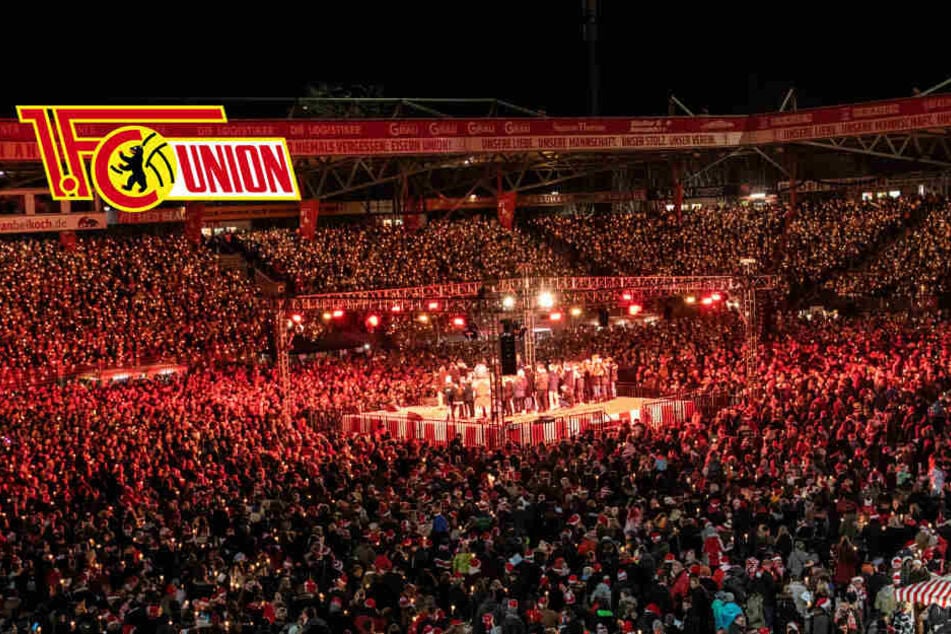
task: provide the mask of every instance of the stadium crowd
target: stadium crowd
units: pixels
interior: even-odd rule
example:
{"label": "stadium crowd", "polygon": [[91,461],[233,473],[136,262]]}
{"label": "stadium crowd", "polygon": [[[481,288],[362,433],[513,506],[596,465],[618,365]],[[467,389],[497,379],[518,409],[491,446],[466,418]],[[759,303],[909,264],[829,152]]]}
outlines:
{"label": "stadium crowd", "polygon": [[[788,286],[822,283],[842,293],[940,294],[948,289],[950,205],[942,199],[910,197],[857,202],[839,200],[801,203],[794,215],[782,206],[686,210],[680,224],[645,212],[535,218],[527,231],[505,231],[497,222],[476,218],[432,221],[419,231],[409,233],[398,227],[321,228],[312,242],[300,242],[291,231],[275,229],[238,234],[228,248],[243,247],[259,264],[288,277],[299,292],[318,292],[479,280],[518,275],[520,263],[547,275],[626,274],[737,274],[741,257],[754,256],[761,272],[778,272]],[[10,383],[32,370],[60,376],[82,366],[130,364],[136,360],[184,360],[203,356],[238,357],[260,348],[266,337],[256,290],[239,272],[218,269],[211,251],[191,246],[181,237],[82,237],[71,250],[51,240],[5,240],[0,243],[0,310],[8,325],[0,334],[0,383]]]}
{"label": "stadium crowd", "polygon": [[408,232],[401,227],[382,226],[333,228],[318,228],[313,241],[300,241],[293,232],[285,230],[256,231],[238,235],[239,240],[255,257],[267,262],[274,271],[289,278],[298,292],[325,292],[422,285],[436,282],[475,281],[517,275],[518,264],[527,263],[535,270],[550,275],[570,274],[578,268],[555,254],[547,245],[538,243],[522,232],[505,230],[497,222],[471,218],[459,221],[440,220],[429,222],[420,231]]}
{"label": "stadium crowd", "polygon": [[[161,631],[413,632],[648,631],[658,634],[770,631],[915,631],[906,608],[894,601],[894,587],[944,571],[949,450],[946,407],[951,386],[951,329],[945,321],[878,316],[851,321],[788,321],[762,354],[760,390],[740,405],[656,434],[641,426],[549,446],[463,447],[457,442],[430,447],[369,436],[338,438],[307,423],[308,404],[375,406],[382,400],[418,398],[433,381],[400,355],[318,364],[295,371],[293,422],[280,422],[277,384],[266,370],[240,366],[200,370],[159,381],[92,387],[70,383],[8,393],[0,400],[2,520],[0,547],[7,621],[38,632]],[[931,611],[928,627],[944,624],[947,614]]]}
{"label": "stadium crowd", "polygon": [[189,244],[183,237],[84,237],[70,250],[55,240],[0,240],[0,385],[22,380],[37,369],[58,377],[81,367],[129,365],[139,361],[170,359],[184,362],[199,357],[237,358],[262,348],[265,340],[255,288],[239,272],[218,270],[213,252]]}
{"label": "stadium crowd", "polygon": [[907,297],[940,295],[951,290],[951,204],[937,204],[928,207],[918,228],[905,230],[897,239],[878,251],[852,273],[833,280],[831,286],[838,292],[848,294],[873,294],[894,293]]}
{"label": "stadium crowd", "polygon": [[[267,321],[256,291],[242,275],[217,269],[213,253],[174,237],[81,238],[72,249],[39,240],[0,241],[0,380],[35,367],[61,374],[84,364],[120,364],[151,356],[202,357],[186,374],[98,386],[68,380],[33,386],[18,382],[0,394],[0,577],[4,578],[2,632],[41,634],[287,633],[518,634],[522,632],[694,634],[946,634],[951,614],[934,608],[912,612],[894,597],[896,588],[947,572],[951,383],[951,321],[939,312],[820,319],[781,314],[760,352],[755,384],[746,385],[740,316],[726,308],[627,328],[569,328],[538,345],[548,375],[522,376],[538,410],[551,408],[569,370],[585,369],[584,398],[605,398],[620,367],[648,390],[736,393],[736,405],[696,415],[682,427],[623,425],[595,435],[538,446],[466,447],[459,438],[428,445],[374,435],[340,436],[325,424],[345,413],[422,404],[483,360],[481,351],[450,353],[437,346],[319,357],[294,364],[289,395],[283,395],[274,370],[249,360],[265,347]],[[537,219],[529,230],[508,232],[485,220],[435,221],[411,235],[394,228],[319,229],[315,241],[301,244],[289,231],[254,231],[235,240],[306,292],[511,276],[525,259],[545,273],[727,273],[751,253],[794,285],[826,281],[843,285],[856,272],[874,272],[883,288],[912,293],[948,288],[949,205],[942,200],[888,200],[803,204],[794,216],[781,206],[687,211],[680,225],[639,214]]]}

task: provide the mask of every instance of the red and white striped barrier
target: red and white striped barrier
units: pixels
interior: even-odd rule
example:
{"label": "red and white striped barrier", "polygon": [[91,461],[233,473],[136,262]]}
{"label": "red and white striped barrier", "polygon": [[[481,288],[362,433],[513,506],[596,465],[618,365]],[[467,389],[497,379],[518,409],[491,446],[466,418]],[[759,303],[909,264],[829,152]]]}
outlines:
{"label": "red and white striped barrier", "polygon": [[611,420],[621,423],[629,423],[638,420],[656,430],[670,425],[684,423],[692,417],[695,411],[695,402],[688,400],[675,400],[659,399],[644,402],[641,408],[607,415]]}
{"label": "red and white striped barrier", "polygon": [[404,415],[380,413],[347,415],[342,418],[341,431],[345,434],[376,435],[388,435],[399,440],[416,440],[430,444],[443,445],[450,443],[459,435],[464,446],[496,446],[499,434],[497,428],[483,423],[442,421],[430,419],[411,418]]}
{"label": "red and white striped barrier", "polygon": [[574,438],[589,431],[600,431],[604,417],[603,412],[587,412],[551,420],[510,424],[506,426],[505,437],[508,442],[524,445],[535,445],[556,443],[566,439]]}

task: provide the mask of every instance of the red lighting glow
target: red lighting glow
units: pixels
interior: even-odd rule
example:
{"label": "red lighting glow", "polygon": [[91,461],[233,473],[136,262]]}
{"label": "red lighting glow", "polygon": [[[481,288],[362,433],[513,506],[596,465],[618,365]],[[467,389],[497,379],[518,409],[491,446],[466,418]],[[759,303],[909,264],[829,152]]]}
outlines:
{"label": "red lighting glow", "polygon": [[714,301],[720,301],[722,298],[721,294],[716,292],[711,295],[711,299]]}
{"label": "red lighting glow", "polygon": [[402,311],[402,309],[401,305],[397,304],[396,304],[391,307],[391,312],[398,313]]}
{"label": "red lighting glow", "polygon": [[461,317],[454,317],[452,320],[452,324],[454,327],[461,328],[465,327],[466,323],[465,318]]}
{"label": "red lighting glow", "polygon": [[440,306],[438,301],[430,301],[428,304],[428,309],[431,311],[438,310]]}
{"label": "red lighting glow", "polygon": [[712,305],[713,301],[714,301],[712,297],[706,297],[701,300],[701,302],[704,306],[708,306]]}
{"label": "red lighting glow", "polygon": [[300,324],[302,320],[302,315],[300,314],[294,313],[296,314],[292,314],[291,319],[295,324]]}
{"label": "red lighting glow", "polygon": [[624,292],[622,295],[622,299],[625,301],[630,301],[634,298],[631,292]]}
{"label": "red lighting glow", "polygon": [[341,319],[344,315],[344,311],[340,309],[335,309],[337,310],[332,311],[332,318],[337,319]]}
{"label": "red lighting glow", "polygon": [[380,320],[379,316],[374,314],[370,314],[366,319],[366,325],[370,328],[375,328],[379,326]]}
{"label": "red lighting glow", "polygon": [[638,314],[642,311],[642,307],[638,304],[631,304],[628,308],[628,314],[633,316]]}
{"label": "red lighting glow", "polygon": [[560,312],[552,312],[549,316],[550,320],[554,322],[561,321],[562,319],[562,313]]}

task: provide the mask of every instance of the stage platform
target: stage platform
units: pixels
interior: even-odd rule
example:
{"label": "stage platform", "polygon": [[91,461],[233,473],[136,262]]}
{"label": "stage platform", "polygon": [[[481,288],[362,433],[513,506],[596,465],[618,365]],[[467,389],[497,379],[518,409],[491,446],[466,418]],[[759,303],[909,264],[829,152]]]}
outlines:
{"label": "stage platform", "polygon": [[543,412],[535,412],[505,417],[501,425],[482,419],[462,418],[451,421],[448,417],[448,408],[443,406],[420,406],[404,408],[397,411],[379,411],[343,416],[341,431],[348,434],[387,435],[394,438],[440,444],[447,443],[458,437],[467,446],[500,446],[506,443],[535,444],[557,442],[590,432],[600,434],[616,429],[625,424],[641,423],[653,431],[667,424],[682,423],[691,417],[695,409],[692,401],[622,397],[599,403],[585,404]]}
{"label": "stage platform", "polygon": [[[565,417],[578,416],[595,413],[603,413],[608,416],[618,416],[622,413],[626,413],[633,418],[638,418],[640,409],[650,399],[625,397],[621,397],[599,403],[581,404],[572,407],[555,409],[542,412],[531,412],[504,417],[505,424],[519,424],[530,423],[542,417]],[[373,415],[399,415],[414,414],[424,419],[441,420],[448,420],[448,406],[415,406],[402,409],[397,412],[390,412],[380,411],[367,413]],[[472,423],[486,423],[483,419],[473,418],[457,417],[457,422]]]}

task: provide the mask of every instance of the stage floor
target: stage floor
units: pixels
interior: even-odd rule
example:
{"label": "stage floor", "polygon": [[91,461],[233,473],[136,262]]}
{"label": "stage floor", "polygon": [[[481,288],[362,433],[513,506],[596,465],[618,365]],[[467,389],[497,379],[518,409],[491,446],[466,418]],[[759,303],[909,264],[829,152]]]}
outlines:
{"label": "stage floor", "polygon": [[[504,422],[508,424],[518,424],[531,422],[541,417],[563,417],[580,416],[590,413],[603,412],[609,417],[616,417],[623,413],[631,413],[632,417],[636,417],[633,413],[641,410],[648,399],[627,397],[621,397],[599,403],[581,404],[567,408],[563,408],[541,412],[532,412],[505,417]],[[442,406],[415,406],[401,409],[397,412],[368,412],[368,414],[380,416],[414,414],[424,419],[435,420],[446,420],[448,407]],[[481,419],[458,417],[456,421],[471,423],[485,422]]]}

